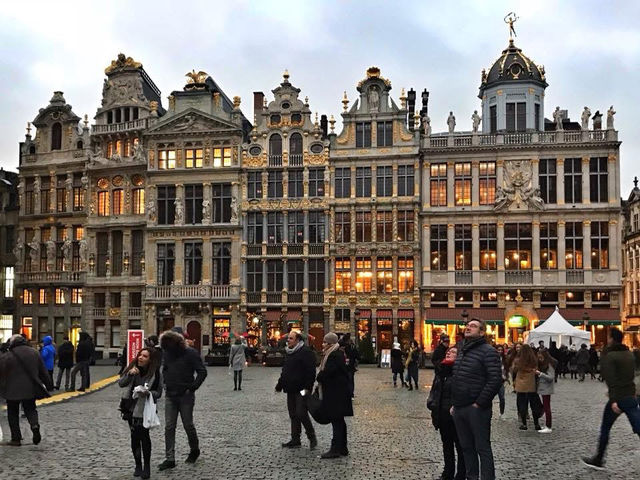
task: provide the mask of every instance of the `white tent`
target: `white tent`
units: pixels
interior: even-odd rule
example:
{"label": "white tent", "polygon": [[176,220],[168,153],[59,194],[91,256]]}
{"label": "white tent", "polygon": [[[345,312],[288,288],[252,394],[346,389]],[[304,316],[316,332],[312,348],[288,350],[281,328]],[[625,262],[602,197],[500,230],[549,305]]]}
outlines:
{"label": "white tent", "polygon": [[568,346],[575,344],[579,348],[582,343],[589,345],[591,341],[591,333],[575,328],[568,322],[564,318],[560,313],[557,305],[555,310],[550,317],[536,328],[525,333],[526,343],[531,344],[538,345],[540,341],[544,342],[545,347],[549,348],[551,341],[555,341],[557,346],[565,345]]}

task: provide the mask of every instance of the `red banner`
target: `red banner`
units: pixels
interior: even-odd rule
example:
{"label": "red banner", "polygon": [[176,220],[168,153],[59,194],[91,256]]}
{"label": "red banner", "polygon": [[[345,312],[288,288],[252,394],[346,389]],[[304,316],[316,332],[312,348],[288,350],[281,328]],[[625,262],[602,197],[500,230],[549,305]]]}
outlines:
{"label": "red banner", "polygon": [[127,330],[127,365],[131,363],[137,356],[139,352],[143,347],[144,341],[144,330]]}

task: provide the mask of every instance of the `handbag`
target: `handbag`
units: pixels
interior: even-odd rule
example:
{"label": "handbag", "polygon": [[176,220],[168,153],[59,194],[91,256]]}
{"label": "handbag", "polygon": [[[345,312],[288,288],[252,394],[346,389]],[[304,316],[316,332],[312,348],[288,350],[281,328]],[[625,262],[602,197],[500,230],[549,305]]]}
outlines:
{"label": "handbag", "polygon": [[133,419],[133,412],[137,399],[132,399],[133,384],[133,380],[129,389],[129,396],[121,399],[118,407],[118,411],[119,411],[123,420],[129,422]]}
{"label": "handbag", "polygon": [[318,423],[322,425],[330,424],[330,420],[325,407],[322,400],[319,394],[318,388],[316,388],[312,394],[305,396],[308,410],[314,420]]}
{"label": "handbag", "polygon": [[12,351],[11,353],[16,360],[18,364],[30,379],[36,388],[35,399],[40,400],[51,396],[47,389],[39,379],[35,378],[31,372],[27,369],[23,362],[21,358]]}

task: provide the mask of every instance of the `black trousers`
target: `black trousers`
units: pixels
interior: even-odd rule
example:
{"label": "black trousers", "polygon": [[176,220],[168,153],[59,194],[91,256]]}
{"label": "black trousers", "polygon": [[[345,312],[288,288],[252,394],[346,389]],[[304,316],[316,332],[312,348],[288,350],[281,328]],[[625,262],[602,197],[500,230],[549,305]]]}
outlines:
{"label": "black trousers", "polygon": [[517,394],[517,405],[518,415],[521,422],[526,426],[526,422],[528,407],[530,406],[532,413],[533,420],[535,425],[538,425],[538,419],[542,416],[543,412],[542,404],[539,395],[534,392],[525,393],[519,392]]}
{"label": "black trousers", "polygon": [[348,452],[347,445],[347,427],[343,416],[339,418],[331,421],[333,435],[331,443],[331,450],[340,453],[345,454]]}
{"label": "black trousers", "polygon": [[[442,478],[444,480],[452,480],[456,479],[464,480],[466,476],[464,457],[461,445],[460,445],[454,423],[452,418],[448,412],[440,412],[439,430],[442,443],[444,460],[444,468]],[[457,454],[457,469],[456,466],[456,452]]]}
{"label": "black trousers", "polygon": [[136,466],[141,467],[142,465],[142,458],[144,458],[144,466],[150,466],[151,450],[151,441],[149,433],[149,429],[145,428],[141,423],[143,419],[135,419],[129,422],[131,437],[131,447]]}
{"label": "black trousers", "polygon": [[303,425],[308,439],[315,438],[315,431],[309,416],[306,404],[298,391],[294,392],[287,392],[287,404],[291,425],[291,439],[295,441],[300,441],[302,429]]}
{"label": "black trousers", "polygon": [[22,440],[22,438],[19,421],[20,409],[20,403],[22,405],[25,415],[32,429],[39,427],[38,412],[37,414],[35,399],[27,399],[17,401],[7,400],[7,409],[8,421],[11,433],[11,440],[16,441]]}
{"label": "black trousers", "polygon": [[241,388],[242,384],[242,379],[243,371],[241,370],[234,370],[234,388]]}

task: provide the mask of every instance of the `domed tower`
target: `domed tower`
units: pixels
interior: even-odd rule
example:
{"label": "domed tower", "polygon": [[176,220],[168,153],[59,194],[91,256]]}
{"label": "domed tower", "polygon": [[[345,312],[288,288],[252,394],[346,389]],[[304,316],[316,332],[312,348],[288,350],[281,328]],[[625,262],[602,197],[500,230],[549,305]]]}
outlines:
{"label": "domed tower", "polygon": [[483,133],[508,132],[544,131],[544,91],[548,85],[546,81],[544,67],[536,65],[533,61],[523,54],[521,49],[515,46],[512,37],[508,46],[487,72],[483,68],[479,96],[482,102]]}

